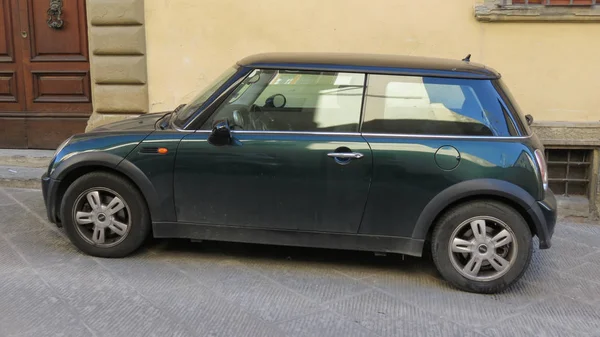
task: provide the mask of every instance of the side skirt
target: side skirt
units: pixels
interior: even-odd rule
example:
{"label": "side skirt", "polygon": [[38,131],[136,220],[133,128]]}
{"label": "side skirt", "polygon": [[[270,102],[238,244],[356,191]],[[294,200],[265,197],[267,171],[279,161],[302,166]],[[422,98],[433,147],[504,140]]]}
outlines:
{"label": "side skirt", "polygon": [[236,242],[275,245],[351,250],[367,251],[404,254],[418,257],[422,255],[424,240],[401,237],[316,232],[237,227],[200,224],[161,222],[154,222],[153,227],[153,235],[157,238],[185,238],[189,239]]}

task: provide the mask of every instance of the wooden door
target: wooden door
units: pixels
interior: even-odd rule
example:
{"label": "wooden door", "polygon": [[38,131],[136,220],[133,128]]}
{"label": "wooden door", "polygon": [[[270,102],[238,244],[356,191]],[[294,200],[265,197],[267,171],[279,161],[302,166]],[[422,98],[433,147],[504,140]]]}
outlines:
{"label": "wooden door", "polygon": [[[4,19],[0,24],[0,147],[54,148],[73,133],[82,132],[92,111],[85,6],[85,0],[0,0],[0,17]],[[58,28],[50,28],[48,10],[52,3],[61,9],[62,26]]]}

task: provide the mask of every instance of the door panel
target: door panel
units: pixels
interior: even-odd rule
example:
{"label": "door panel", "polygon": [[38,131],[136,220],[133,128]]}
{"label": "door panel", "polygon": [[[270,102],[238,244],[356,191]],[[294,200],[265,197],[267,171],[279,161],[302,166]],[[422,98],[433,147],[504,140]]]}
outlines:
{"label": "door panel", "polygon": [[0,62],[14,62],[13,46],[12,39],[13,32],[10,6],[10,2],[7,0],[1,0],[0,5]]}
{"label": "door panel", "polygon": [[73,133],[83,132],[92,109],[87,40],[87,24],[85,10],[85,0],[62,0],[62,16],[63,26],[59,29],[52,28],[47,24],[50,1],[24,0],[0,0],[0,118],[7,118],[20,127],[18,132],[11,133],[14,139],[0,139],[0,147],[21,147],[14,144],[26,144],[22,147],[53,148]]}
{"label": "door panel", "polygon": [[18,102],[17,95],[17,90],[15,72],[0,72],[0,102]]}
{"label": "door panel", "polygon": [[[179,221],[186,222],[249,227],[345,233],[356,233],[359,228],[370,184],[372,165],[371,151],[364,139],[357,135],[268,133],[234,132],[234,144],[227,146],[213,146],[207,142],[208,132],[197,132],[185,137],[179,146],[175,168],[175,204]],[[361,159],[353,160],[346,165],[340,165],[328,154],[341,147],[346,147],[365,156]]]}
{"label": "door panel", "polygon": [[[46,101],[51,102],[59,100],[61,95],[68,95],[72,93],[75,98],[81,97],[84,93],[84,81],[87,73],[66,73],[34,72],[34,102]],[[88,99],[84,96],[83,96],[84,100]],[[54,95],[57,97],[53,99]]]}
{"label": "door panel", "polygon": [[[50,71],[32,71],[33,81],[33,103],[73,103],[90,102],[90,85],[89,72],[85,71],[70,71],[72,72],[58,71],[54,72]],[[63,110],[70,111],[69,107],[65,106]]]}
{"label": "door panel", "polygon": [[[27,98],[27,108],[31,111],[59,113],[63,115],[71,113],[90,113],[92,109],[91,103],[89,69],[86,31],[84,7],[84,1],[78,0],[63,0],[62,17],[64,24],[60,29],[50,28],[46,22],[49,3],[43,1],[21,0],[21,4],[26,3],[27,15],[29,23],[29,35],[25,45],[25,54],[29,56],[24,59]],[[49,86],[56,86],[52,91],[48,92]]]}
{"label": "door panel", "polygon": [[14,8],[9,0],[0,0],[0,114],[4,111],[17,111],[24,108],[24,88],[21,81],[22,66],[19,64],[21,53],[20,49],[15,49],[15,45],[14,41],[18,35],[17,29],[15,27],[14,18],[18,18],[16,8]]}
{"label": "door panel", "polygon": [[47,11],[49,7],[49,1],[27,0],[29,28],[29,40],[30,57],[32,62],[45,61],[86,61],[88,53],[85,22],[80,21],[85,18],[85,12],[84,1],[76,0],[63,0],[62,13],[61,17],[65,24],[59,29],[50,28],[47,23],[48,18]]}

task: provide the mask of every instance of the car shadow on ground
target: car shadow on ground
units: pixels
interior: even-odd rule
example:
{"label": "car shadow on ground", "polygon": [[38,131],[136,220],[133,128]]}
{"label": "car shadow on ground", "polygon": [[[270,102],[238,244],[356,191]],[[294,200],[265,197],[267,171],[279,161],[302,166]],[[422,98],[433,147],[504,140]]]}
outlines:
{"label": "car shadow on ground", "polygon": [[271,245],[210,241],[192,241],[184,239],[151,239],[146,245],[145,249],[160,255],[174,255],[185,256],[192,259],[196,256],[222,256],[223,260],[251,261],[255,263],[283,263],[287,262],[291,265],[307,265],[325,267],[330,267],[337,270],[344,270],[361,269],[374,273],[384,271],[398,271],[409,274],[414,272],[421,274],[425,273],[441,281],[430,255],[426,250],[423,257],[416,257],[393,253],[383,254],[364,251],[357,251],[329,249]]}

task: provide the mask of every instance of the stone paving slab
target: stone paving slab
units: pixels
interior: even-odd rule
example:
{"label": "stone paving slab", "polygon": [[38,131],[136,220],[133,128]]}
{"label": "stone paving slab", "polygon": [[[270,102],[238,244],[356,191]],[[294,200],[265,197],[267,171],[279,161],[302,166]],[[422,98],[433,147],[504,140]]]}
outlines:
{"label": "stone paving slab", "polygon": [[54,154],[55,150],[42,150],[20,149],[0,149],[0,165],[3,165],[19,167],[47,168]]}
{"label": "stone paving slab", "polygon": [[25,167],[8,165],[0,165],[0,187],[8,187],[31,188],[41,188],[41,178],[48,168]]}
{"label": "stone paving slab", "polygon": [[101,259],[83,255],[72,246],[62,231],[47,222],[40,190],[0,188],[0,336],[127,336],[266,336],[378,337],[386,336],[600,336],[600,224],[560,223],[557,228],[553,248],[549,250],[535,250],[530,268],[519,283],[502,294],[490,295],[469,294],[452,289],[440,278],[430,260],[396,256],[376,257],[369,253],[211,242],[194,243],[184,240],[152,240],[139,252],[125,259]]}

